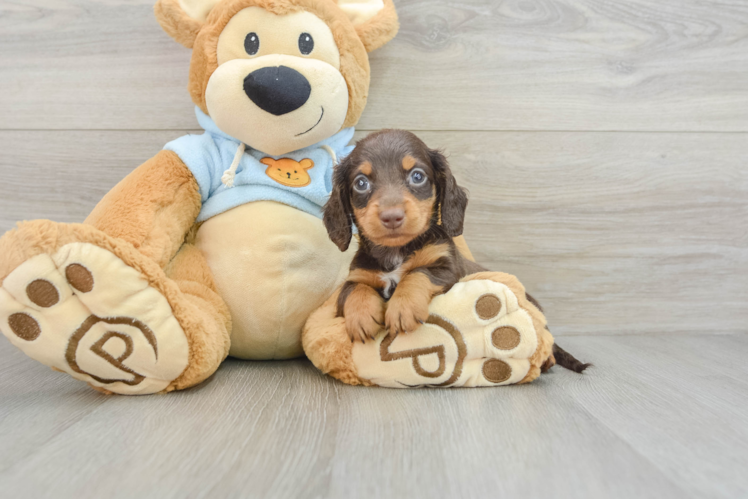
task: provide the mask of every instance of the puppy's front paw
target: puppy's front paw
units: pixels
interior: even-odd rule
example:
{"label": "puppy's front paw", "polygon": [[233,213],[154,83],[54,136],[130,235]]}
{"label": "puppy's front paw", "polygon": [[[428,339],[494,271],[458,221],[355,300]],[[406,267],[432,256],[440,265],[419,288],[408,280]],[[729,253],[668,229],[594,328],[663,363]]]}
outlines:
{"label": "puppy's front paw", "polygon": [[346,315],[346,330],[352,342],[358,340],[365,343],[366,338],[374,339],[376,334],[382,329],[382,323],[377,321],[373,316],[366,316],[362,314],[357,314],[352,318]]}
{"label": "puppy's front paw", "polygon": [[344,313],[347,333],[352,341],[360,340],[361,342],[365,342],[367,337],[373,340],[377,333],[382,329],[384,316],[384,302],[377,292],[365,285],[358,285],[348,298],[345,304]]}
{"label": "puppy's front paw", "polygon": [[386,328],[391,334],[395,334],[414,331],[428,319],[429,313],[428,309],[430,300],[430,297],[424,296],[413,296],[409,297],[401,295],[395,294],[388,303],[385,315],[385,324]]}

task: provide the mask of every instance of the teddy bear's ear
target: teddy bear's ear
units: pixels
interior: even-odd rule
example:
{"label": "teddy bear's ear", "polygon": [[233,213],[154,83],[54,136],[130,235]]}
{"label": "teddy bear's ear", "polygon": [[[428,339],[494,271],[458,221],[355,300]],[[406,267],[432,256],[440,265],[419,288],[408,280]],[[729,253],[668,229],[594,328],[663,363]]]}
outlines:
{"label": "teddy bear's ear", "polygon": [[162,28],[173,38],[178,42],[188,48],[192,48],[196,37],[211,10],[221,0],[157,0],[154,9],[156,17]]}
{"label": "teddy bear's ear", "polygon": [[386,44],[396,35],[399,28],[397,13],[392,0],[336,0],[339,7],[350,19],[354,26],[367,51],[370,52]]}

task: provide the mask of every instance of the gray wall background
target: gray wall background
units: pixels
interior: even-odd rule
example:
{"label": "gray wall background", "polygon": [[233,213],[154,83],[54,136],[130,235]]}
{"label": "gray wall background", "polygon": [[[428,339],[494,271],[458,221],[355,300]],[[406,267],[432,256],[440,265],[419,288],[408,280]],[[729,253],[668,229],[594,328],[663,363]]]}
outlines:
{"label": "gray wall background", "polygon": [[[748,3],[744,0],[482,0],[462,1],[398,0],[402,31],[392,43],[372,55],[372,83],[369,105],[358,127],[360,134],[388,126],[415,130],[430,146],[446,148],[459,181],[471,191],[465,236],[478,260],[493,269],[516,274],[545,307],[556,335],[593,334],[725,333],[745,332],[748,324]],[[190,53],[163,33],[152,15],[153,0],[2,0],[0,12],[0,232],[11,228],[16,220],[42,218],[79,223],[111,187],[170,140],[198,127],[186,88]]]}

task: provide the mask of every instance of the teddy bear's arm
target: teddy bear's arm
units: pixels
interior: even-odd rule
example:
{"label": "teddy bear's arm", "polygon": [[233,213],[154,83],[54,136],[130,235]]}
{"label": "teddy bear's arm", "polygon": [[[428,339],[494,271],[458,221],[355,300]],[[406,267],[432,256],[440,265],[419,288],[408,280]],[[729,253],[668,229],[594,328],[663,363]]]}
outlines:
{"label": "teddy bear's arm", "polygon": [[178,251],[187,233],[194,224],[201,207],[201,199],[197,182],[187,167],[173,151],[163,150],[137,168],[114,187],[97,205],[85,221],[111,236],[128,241],[146,256],[156,261],[161,267],[165,266]]}

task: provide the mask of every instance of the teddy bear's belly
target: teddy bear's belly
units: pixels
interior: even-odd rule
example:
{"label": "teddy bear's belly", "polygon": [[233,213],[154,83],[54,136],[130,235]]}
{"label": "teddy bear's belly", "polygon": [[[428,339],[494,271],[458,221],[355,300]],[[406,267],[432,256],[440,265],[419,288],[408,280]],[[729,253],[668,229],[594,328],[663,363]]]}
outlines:
{"label": "teddy bear's belly", "polygon": [[321,220],[297,209],[276,202],[264,201],[246,204],[214,217],[203,223],[197,234],[196,244],[205,254],[216,281],[218,290],[230,309],[233,326],[230,355],[247,359],[283,359],[302,356],[301,330],[309,314],[323,303],[345,279],[356,246],[354,242],[344,254],[330,241]]}

